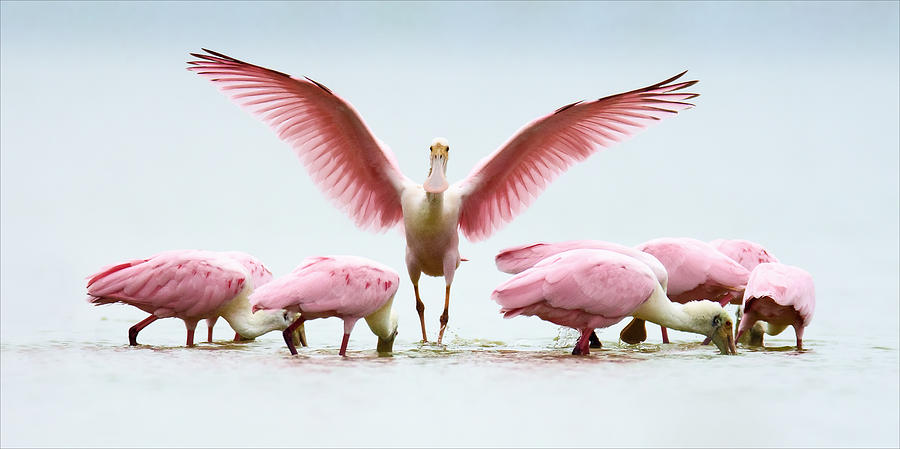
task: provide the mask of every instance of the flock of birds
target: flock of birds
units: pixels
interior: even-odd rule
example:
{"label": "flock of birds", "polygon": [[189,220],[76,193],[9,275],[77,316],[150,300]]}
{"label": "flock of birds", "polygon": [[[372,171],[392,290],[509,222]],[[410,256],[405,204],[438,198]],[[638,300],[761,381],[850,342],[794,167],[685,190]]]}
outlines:
{"label": "flock of birds", "polygon": [[[681,91],[697,81],[677,81],[684,73],[651,86],[595,100],[572,103],[525,125],[495,152],[481,161],[465,179],[450,186],[445,176],[451,147],[445,138],[435,138],[429,148],[430,169],[422,185],[401,174],[391,150],[373,135],[354,108],[321,83],[260,67],[205,49],[187,68],[210,80],[232,99],[264,120],[293,148],[319,187],[361,227],[382,231],[402,223],[406,237],[406,265],[415,296],[423,343],[428,341],[418,282],[422,274],[444,277],[446,285],[437,343],[441,343],[449,318],[450,289],[461,260],[458,249],[459,231],[474,242],[488,237],[526,208],[547,184],[573,164],[659,120],[694,106],[686,101],[698,95]],[[762,333],[774,335],[793,325],[799,350],[814,309],[814,289],[811,275],[799,268],[782,264],[762,246],[745,240],[717,240],[709,243],[687,238],[661,238],[633,247],[593,240],[530,244],[503,250],[496,257],[497,268],[514,275],[491,293],[506,318],[522,315],[537,317],[581,332],[572,354],[585,354],[601,345],[594,331],[633,317],[619,337],[628,344],[646,340],[645,320],[661,325],[663,343],[668,343],[667,328],[702,334],[724,354],[736,354],[736,343],[762,345]],[[186,322],[188,347],[193,345],[195,327],[205,319],[210,342],[214,323],[222,316],[236,332],[236,342],[280,329],[290,353],[297,354],[297,345],[307,346],[304,323],[315,318],[340,317],[345,323],[340,355],[344,356],[353,326],[363,317],[376,338],[379,353],[391,352],[399,324],[392,304],[400,282],[398,273],[383,264],[356,256],[307,257],[292,273],[277,279],[257,258],[241,252],[175,250],[103,268],[88,278],[88,301],[96,305],[120,302],[137,307],[151,315],[129,329],[129,343],[136,346],[138,332],[158,318],[177,317]],[[739,303],[736,327],[724,306]]]}

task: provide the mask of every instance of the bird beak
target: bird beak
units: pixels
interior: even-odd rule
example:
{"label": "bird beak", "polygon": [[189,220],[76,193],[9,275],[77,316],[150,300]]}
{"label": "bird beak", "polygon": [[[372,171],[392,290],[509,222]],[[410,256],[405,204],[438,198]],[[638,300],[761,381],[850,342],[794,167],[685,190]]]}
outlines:
{"label": "bird beak", "polygon": [[431,171],[423,186],[426,192],[431,193],[440,193],[445,191],[449,186],[445,174],[446,165],[448,154],[446,148],[437,147],[432,149],[431,154]]}
{"label": "bird beak", "polygon": [[395,333],[390,336],[392,337],[386,338],[378,338],[377,349],[378,354],[388,354],[392,353],[393,344],[397,334]]}
{"label": "bird beak", "polygon": [[713,335],[710,337],[712,341],[717,347],[723,355],[736,355],[736,349],[735,340],[730,326],[721,326],[715,330]]}

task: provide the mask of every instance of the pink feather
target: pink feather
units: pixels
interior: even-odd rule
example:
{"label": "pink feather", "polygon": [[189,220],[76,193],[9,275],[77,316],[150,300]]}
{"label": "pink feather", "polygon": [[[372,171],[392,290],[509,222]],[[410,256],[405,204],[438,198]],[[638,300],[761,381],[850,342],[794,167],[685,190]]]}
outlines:
{"label": "pink feather", "polygon": [[[460,228],[469,240],[476,241],[486,238],[520,213],[546,185],[573,164],[583,160],[603,147],[607,147],[634,134],[654,122],[694,105],[684,102],[699,94],[675,92],[693,85],[696,81],[674,83],[684,72],[665,81],[640,89],[587,102],[579,102],[561,108],[549,115],[533,121],[523,127],[495,152],[482,160],[457,187],[462,190],[463,200],[459,222]],[[514,195],[519,190],[527,190],[531,195]]]}
{"label": "pink feather", "polygon": [[191,54],[200,60],[189,62],[189,69],[210,80],[235,101],[259,117],[273,128],[281,139],[290,144],[322,191],[355,220],[357,226],[379,230],[390,229],[402,219],[399,191],[408,179],[400,172],[392,152],[377,140],[353,107],[324,86],[308,78],[302,79],[251,64],[206,49],[207,54]]}

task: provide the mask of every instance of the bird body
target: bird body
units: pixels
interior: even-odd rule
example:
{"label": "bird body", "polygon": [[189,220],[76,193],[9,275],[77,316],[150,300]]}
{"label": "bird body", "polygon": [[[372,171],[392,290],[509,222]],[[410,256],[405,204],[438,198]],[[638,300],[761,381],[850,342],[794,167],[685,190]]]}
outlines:
{"label": "bird body", "polygon": [[802,350],[802,338],[805,327],[811,322],[815,307],[815,290],[812,276],[807,272],[797,267],[779,263],[760,263],[752,272],[743,296],[743,318],[738,331],[738,339],[759,320],[767,322],[766,334],[777,335],[788,326],[793,326],[795,330],[797,349]]}
{"label": "bird body", "polygon": [[631,247],[611,242],[595,240],[575,240],[552,243],[541,242],[511,247],[500,251],[495,258],[495,262],[499,270],[511,274],[516,274],[533,266],[545,258],[555,254],[574,249],[595,249],[613,251],[636,259],[646,264],[653,272],[658,281],[665,291],[667,287],[668,277],[666,269],[654,256]]}
{"label": "bird body", "polygon": [[711,302],[683,305],[674,304],[668,300],[655,274],[644,262],[613,251],[590,249],[575,249],[549,256],[530,268],[519,273],[496,288],[490,297],[500,304],[505,319],[520,315],[532,315],[557,324],[572,327],[582,332],[573,354],[589,354],[589,337],[594,328],[608,327],[631,315],[667,325],[674,328],[710,336],[723,353],[734,352],[731,318],[720,307]]}
{"label": "bird body", "polygon": [[344,337],[339,355],[345,355],[350,333],[360,318],[365,318],[370,328],[379,337],[378,352],[390,352],[397,332],[397,316],[392,311],[392,302],[399,285],[399,276],[394,270],[382,264],[357,256],[325,256],[307,258],[290,274],[276,279],[253,292],[249,299],[253,312],[272,309],[282,309],[300,313],[300,317],[284,331],[285,341],[292,354],[298,354],[290,336],[296,327],[312,319],[338,317],[344,321]]}
{"label": "bird body", "polygon": [[146,259],[139,259],[105,268],[90,277],[88,283],[88,301],[95,305],[119,302],[134,306],[152,315],[128,331],[130,344],[135,346],[138,332],[144,327],[159,318],[176,317],[184,321],[188,332],[187,345],[192,346],[194,330],[198,322],[204,319],[213,324],[220,315],[241,335],[252,339],[271,330],[286,328],[289,323],[287,316],[277,311],[253,317],[246,299],[257,283],[265,283],[272,275],[258,260],[244,253],[194,250],[163,251]]}
{"label": "bird body", "polygon": [[730,302],[739,303],[741,295],[749,277],[749,271],[727,256],[705,242],[689,238],[659,238],[640,244],[636,248],[654,256],[665,266],[669,277],[667,295],[673,301],[683,303],[690,301],[704,299],[717,301],[724,305]]}
{"label": "bird body", "polygon": [[551,181],[570,166],[660,120],[693,105],[685,102],[698,94],[679,92],[697,81],[675,82],[683,73],[662,82],[640,89],[591,101],[572,103],[527,124],[491,155],[481,160],[466,178],[452,185],[445,179],[450,146],[445,138],[435,138],[428,150],[431,168],[423,184],[414,183],[400,171],[391,150],[374,135],[351,105],[322,84],[307,78],[299,78],[244,62],[206,49],[204,53],[191,53],[197,60],[189,62],[189,69],[210,80],[235,101],[268,123],[295,151],[318,186],[362,228],[385,230],[403,222],[406,234],[406,264],[415,294],[423,341],[427,341],[424,319],[424,304],[419,293],[418,281],[421,274],[445,277],[445,300],[438,340],[440,344],[449,316],[450,287],[460,260],[458,249],[459,231],[472,241],[482,240],[509,222],[530,204]]}
{"label": "bird body", "polygon": [[760,244],[751,241],[740,239],[717,239],[710,242],[710,245],[723,254],[735,261],[749,271],[752,271],[759,263],[776,262],[779,260]]}

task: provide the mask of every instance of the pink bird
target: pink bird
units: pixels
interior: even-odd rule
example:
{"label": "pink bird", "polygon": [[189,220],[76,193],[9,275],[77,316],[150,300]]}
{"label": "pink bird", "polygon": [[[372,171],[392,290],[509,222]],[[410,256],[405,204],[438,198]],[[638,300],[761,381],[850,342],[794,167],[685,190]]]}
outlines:
{"label": "pink bird", "polygon": [[[517,274],[533,266],[547,257],[574,249],[595,249],[611,251],[634,258],[646,264],[653,272],[664,292],[668,284],[668,275],[666,269],[656,258],[649,254],[627,246],[610,242],[594,240],[578,240],[553,243],[536,243],[507,248],[498,253],[494,261],[500,271],[511,274]],[[596,334],[592,331],[589,339],[591,348],[601,348],[602,346]]]}
{"label": "pink bird", "polygon": [[284,330],[284,339],[292,355],[296,355],[297,351],[291,337],[292,332],[306,321],[319,318],[338,317],[344,321],[344,333],[339,355],[345,356],[350,334],[357,321],[364,317],[372,332],[378,337],[377,351],[381,353],[388,353],[392,351],[393,342],[397,334],[398,317],[392,310],[392,302],[399,285],[399,275],[389,267],[367,259],[351,256],[308,257],[292,273],[277,279],[254,291],[249,300],[254,313],[259,310],[282,309],[300,313],[300,317]]}
{"label": "pink bird", "polygon": [[[708,243],[689,238],[659,238],[640,244],[636,248],[652,255],[664,265],[668,273],[669,281],[666,292],[669,299],[679,303],[706,299],[719,302],[723,306],[729,303],[738,304],[749,276],[749,271],[727,256],[719,252]],[[620,334],[620,338],[627,343],[637,343],[646,339],[645,323],[636,318],[624,328]],[[669,343],[667,331],[664,326],[661,331],[663,343]]]}
{"label": "pink bird", "polygon": [[[710,242],[710,244],[719,251],[738,263],[751,272],[759,263],[778,262],[777,258],[761,245],[752,241],[737,239],[730,240],[726,239],[717,239]],[[743,335],[739,343],[746,344],[753,346],[763,346],[764,327],[762,322],[757,322],[750,330]],[[736,312],[735,327],[739,329],[743,314],[741,306],[739,305]]]}
{"label": "pink bird", "polygon": [[815,306],[815,291],[812,276],[806,271],[796,267],[779,263],[761,263],[752,272],[745,291],[742,304],[744,312],[743,319],[738,330],[738,339],[759,320],[767,321],[766,333],[770,335],[778,335],[788,326],[794,326],[797,349],[802,351],[802,339],[804,328],[809,325],[813,315]]}
{"label": "pink bird", "polygon": [[196,250],[173,250],[159,253],[150,257],[107,267],[90,277],[87,285],[90,304],[99,305],[120,302],[134,306],[152,315],[128,329],[130,345],[137,345],[137,335],[145,327],[159,318],[176,317],[184,320],[187,330],[186,346],[193,346],[195,327],[200,320],[207,320],[209,342],[212,337],[212,327],[219,316],[224,317],[240,336],[251,339],[273,330],[284,329],[290,324],[291,318],[285,310],[253,316],[247,298],[257,283],[265,283],[272,275],[258,260],[247,254],[236,252],[219,252]]}
{"label": "pink bird", "polygon": [[698,94],[679,92],[697,81],[675,82],[683,73],[651,86],[593,101],[571,103],[527,124],[498,149],[479,163],[466,178],[451,186],[445,177],[450,146],[445,138],[435,138],[429,147],[430,167],[425,183],[417,184],[401,172],[390,149],[375,137],[352,106],[325,86],[308,78],[297,78],[248,63],[205,49],[206,54],[191,54],[199,60],[189,62],[189,69],[210,80],[235,101],[268,123],[294,150],[320,188],[351,216],[359,227],[386,230],[403,221],[406,238],[406,264],[415,294],[423,341],[427,341],[423,304],[418,285],[421,274],[445,277],[444,305],[437,342],[441,343],[449,317],[450,288],[461,260],[458,249],[459,231],[472,241],[485,239],[509,222],[529,205],[552,180],[572,165],[658,121],[694,105],[685,102]]}
{"label": "pink bird", "polygon": [[581,335],[572,353],[584,355],[589,353],[589,337],[593,329],[611,326],[629,315],[684,331],[698,333],[710,337],[723,354],[736,353],[731,318],[718,304],[710,301],[697,301],[686,304],[673,303],[667,297],[657,277],[647,264],[628,256],[612,251],[589,249],[575,249],[547,257],[532,267],[521,272],[499,286],[492,294],[492,299],[499,303],[505,319],[520,315],[533,316],[581,331]]}

